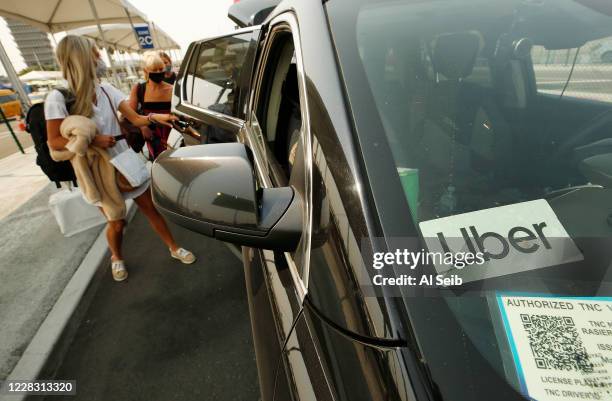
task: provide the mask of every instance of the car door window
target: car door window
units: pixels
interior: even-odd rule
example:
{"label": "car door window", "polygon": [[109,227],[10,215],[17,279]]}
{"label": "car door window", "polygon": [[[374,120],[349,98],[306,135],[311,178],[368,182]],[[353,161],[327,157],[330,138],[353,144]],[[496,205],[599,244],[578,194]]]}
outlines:
{"label": "car door window", "polygon": [[275,27],[264,56],[266,60],[264,69],[256,93],[257,101],[251,123],[254,146],[271,167],[266,172],[276,186],[291,185],[302,199],[304,207],[304,229],[301,241],[296,251],[290,254],[301,282],[306,282],[307,269],[309,257],[310,198],[309,194],[310,170],[309,134],[303,117],[305,113],[304,94],[301,94],[298,72],[300,68],[298,53],[294,36],[288,26]]}
{"label": "car door window", "polygon": [[185,143],[189,145],[208,143],[236,142],[239,131],[244,124],[247,89],[250,83],[260,29],[255,26],[231,35],[197,43],[191,55],[182,83],[183,87],[181,100],[173,110],[189,122],[189,126],[183,133]]}
{"label": "car door window", "polygon": [[186,73],[185,75],[181,100],[186,102],[191,103],[191,100],[193,88],[193,83],[194,75],[198,58],[199,51],[200,45],[195,43],[189,62]]}
{"label": "car door window", "polygon": [[237,107],[238,99],[236,88],[242,67],[251,43],[252,32],[215,39],[201,44],[194,76],[192,105],[230,116],[237,116],[238,112]]}

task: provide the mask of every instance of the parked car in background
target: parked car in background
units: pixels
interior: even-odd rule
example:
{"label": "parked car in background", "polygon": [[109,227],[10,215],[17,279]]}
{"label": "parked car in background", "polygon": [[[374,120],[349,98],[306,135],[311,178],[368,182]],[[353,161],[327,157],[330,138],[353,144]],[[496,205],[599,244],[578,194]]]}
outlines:
{"label": "parked car in background", "polygon": [[[156,207],[171,220],[201,234],[241,245],[262,400],[305,400],[370,401],[389,400],[511,400],[610,399],[611,351],[605,322],[612,322],[612,224],[612,108],[600,98],[611,95],[603,75],[595,88],[578,81],[569,89],[563,68],[533,69],[532,48],[568,50],[612,36],[612,8],[608,3],[567,0],[423,0],[285,0],[271,11],[239,13],[240,2],[230,12],[243,29],[190,44],[174,86],[173,112],[182,119],[176,127],[187,146],[164,152],[152,166],[152,190]],[[374,284],[377,273],[399,280],[407,273],[398,262],[375,271],[369,255],[396,251],[398,238],[403,248],[416,253],[458,243],[457,249],[481,248],[489,260],[481,271],[472,266],[454,272],[465,279],[464,286],[418,289]],[[422,272],[444,273],[434,261],[417,265]]]}
{"label": "parked car in background", "polygon": [[6,118],[13,118],[18,117],[22,115],[22,111],[21,104],[16,93],[11,90],[7,89],[0,89],[0,106]]}

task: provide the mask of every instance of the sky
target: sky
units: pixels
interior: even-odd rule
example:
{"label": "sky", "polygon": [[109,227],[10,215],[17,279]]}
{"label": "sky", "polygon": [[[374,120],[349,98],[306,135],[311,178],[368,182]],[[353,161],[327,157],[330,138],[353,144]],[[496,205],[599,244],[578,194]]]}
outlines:
{"label": "sky", "polygon": [[[233,4],[233,0],[128,0],[138,9],[176,41],[181,47],[181,51],[185,51],[190,42],[234,30],[235,25],[227,16],[227,9]],[[24,69],[25,65],[5,21],[0,17],[0,40],[17,71]],[[0,75],[5,75],[4,70],[0,64]],[[64,34],[56,34],[56,39],[60,39]]]}

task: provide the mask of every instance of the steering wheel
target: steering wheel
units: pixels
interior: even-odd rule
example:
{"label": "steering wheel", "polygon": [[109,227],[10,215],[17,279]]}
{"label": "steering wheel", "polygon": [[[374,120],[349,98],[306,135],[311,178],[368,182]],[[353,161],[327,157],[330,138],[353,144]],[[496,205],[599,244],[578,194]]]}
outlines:
{"label": "steering wheel", "polygon": [[551,160],[557,160],[567,156],[570,152],[578,146],[587,143],[589,138],[598,132],[602,128],[612,121],[612,108],[599,114],[592,119],[579,130],[577,134],[562,142],[556,151],[552,155]]}

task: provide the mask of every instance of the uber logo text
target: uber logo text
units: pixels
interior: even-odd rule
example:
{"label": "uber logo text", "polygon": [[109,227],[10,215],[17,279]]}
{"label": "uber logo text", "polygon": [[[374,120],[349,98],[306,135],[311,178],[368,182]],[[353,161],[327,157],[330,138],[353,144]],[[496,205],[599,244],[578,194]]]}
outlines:
{"label": "uber logo text", "polygon": [[[459,230],[466,245],[470,252],[475,254],[479,251],[483,256],[486,262],[492,259],[503,259],[509,254],[510,246],[522,253],[532,253],[537,251],[541,246],[533,240],[539,239],[546,249],[552,249],[551,245],[544,233],[545,222],[532,224],[533,232],[524,226],[516,226],[511,228],[505,236],[492,231],[479,234],[474,224],[468,227],[471,233],[472,239],[468,233],[466,227],[461,227]],[[446,238],[443,232],[438,232],[437,236],[444,252],[452,252],[449,246]],[[493,246],[485,247],[485,239],[495,239],[500,246],[494,247]],[[502,249],[497,253],[493,253],[489,251],[492,249]]]}

